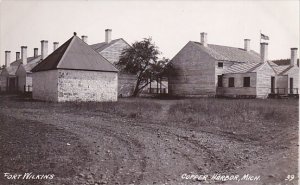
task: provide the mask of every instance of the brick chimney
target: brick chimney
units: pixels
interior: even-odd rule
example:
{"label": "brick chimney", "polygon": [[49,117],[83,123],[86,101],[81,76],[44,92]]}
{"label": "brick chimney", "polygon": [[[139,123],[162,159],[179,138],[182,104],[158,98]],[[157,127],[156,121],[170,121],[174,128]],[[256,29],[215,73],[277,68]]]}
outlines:
{"label": "brick chimney", "polygon": [[48,41],[46,40],[42,40],[41,43],[41,58],[42,60],[46,58],[48,54]]}
{"label": "brick chimney", "polygon": [[207,47],[207,33],[203,32],[199,35],[201,35],[201,44],[206,47]]}
{"label": "brick chimney", "polygon": [[268,43],[260,43],[260,50],[261,62],[264,62],[268,60]]}
{"label": "brick chimney", "polygon": [[5,65],[7,68],[10,63],[10,56],[11,58],[10,54],[11,56],[11,51],[5,51]]}
{"label": "brick chimney", "polygon": [[27,64],[27,46],[21,46],[21,60],[23,64]]}
{"label": "brick chimney", "polygon": [[16,52],[16,60],[19,60],[20,58],[20,52]]}
{"label": "brick chimney", "polygon": [[244,39],[244,50],[246,51],[250,51],[250,39]]}
{"label": "brick chimney", "polygon": [[112,30],[110,29],[106,29],[105,32],[105,41],[106,43],[110,43],[111,42],[111,38]]}
{"label": "brick chimney", "polygon": [[34,57],[37,57],[38,55],[38,48],[34,48]]}
{"label": "brick chimney", "polygon": [[53,51],[55,51],[59,46],[59,42],[53,42]]}
{"label": "brick chimney", "polygon": [[291,48],[291,56],[290,65],[292,66],[297,65],[297,54],[298,48]]}
{"label": "brick chimney", "polygon": [[82,35],[82,41],[86,43],[87,43],[88,36]]}

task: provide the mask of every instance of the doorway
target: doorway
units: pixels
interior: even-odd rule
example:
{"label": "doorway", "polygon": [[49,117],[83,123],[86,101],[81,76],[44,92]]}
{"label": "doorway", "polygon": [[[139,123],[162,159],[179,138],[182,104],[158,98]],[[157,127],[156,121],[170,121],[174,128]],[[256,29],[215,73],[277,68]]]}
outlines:
{"label": "doorway", "polygon": [[293,78],[290,78],[290,94],[293,94]]}
{"label": "doorway", "polygon": [[272,76],[271,79],[271,93],[275,93],[275,77]]}

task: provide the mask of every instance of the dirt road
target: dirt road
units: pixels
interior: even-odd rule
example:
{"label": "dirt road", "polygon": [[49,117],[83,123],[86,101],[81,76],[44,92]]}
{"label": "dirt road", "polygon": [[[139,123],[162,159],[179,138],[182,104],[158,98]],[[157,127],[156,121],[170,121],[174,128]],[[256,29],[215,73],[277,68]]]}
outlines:
{"label": "dirt road", "polygon": [[[1,124],[1,142],[5,141],[5,145],[1,146],[8,156],[2,155],[0,162],[4,164],[1,173],[7,172],[31,171],[35,173],[52,173],[56,176],[51,180],[37,180],[32,183],[51,184],[235,184],[265,184],[286,183],[285,179],[288,174],[297,175],[297,147],[298,142],[297,131],[295,125],[285,130],[276,137],[288,137],[289,145],[280,145],[281,148],[273,148],[274,145],[263,144],[259,142],[230,133],[213,132],[206,129],[198,130],[183,126],[179,127],[155,121],[151,119],[138,119],[113,115],[108,112],[99,112],[81,109],[76,111],[67,109],[63,104],[55,104],[40,102],[24,101],[2,97],[0,112]],[[243,181],[214,180],[210,178],[216,174],[235,175],[241,175],[248,174],[260,177],[258,181],[242,180]],[[17,147],[31,148],[43,152],[38,154],[39,159],[32,159],[31,150],[20,149],[14,152],[10,151]],[[1,176],[0,181],[10,184],[25,184],[30,181],[18,180],[8,180]],[[4,162],[9,159],[13,159],[20,157],[19,163],[23,163],[23,168],[8,165],[15,164],[19,161]],[[169,110],[170,102],[163,105],[162,114],[172,114]],[[187,179],[193,175],[209,175],[205,178],[196,180]],[[295,179],[288,184],[297,184]],[[275,138],[268,141],[273,143]],[[31,165],[26,164],[30,161]]]}

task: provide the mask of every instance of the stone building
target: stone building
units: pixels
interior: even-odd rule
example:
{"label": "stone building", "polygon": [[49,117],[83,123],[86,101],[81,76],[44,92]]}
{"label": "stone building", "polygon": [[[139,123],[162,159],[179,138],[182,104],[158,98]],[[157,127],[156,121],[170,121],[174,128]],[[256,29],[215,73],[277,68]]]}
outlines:
{"label": "stone building", "polygon": [[[132,47],[122,38],[112,40],[112,30],[110,29],[106,29],[105,32],[105,42],[103,42],[91,45],[92,48],[113,64],[116,64],[119,60],[120,56],[122,52],[125,48]],[[119,72],[118,81],[118,95],[121,97],[128,97],[132,95],[133,93],[137,78],[136,75],[129,74],[121,71]],[[83,36],[83,39],[86,40],[86,36]]]}
{"label": "stone building", "polygon": [[[250,49],[250,39],[244,39],[244,48],[240,48],[225,46],[210,44],[207,43],[207,33],[201,33],[200,42],[191,41],[187,43],[171,61],[171,63],[175,70],[176,75],[168,76],[169,83],[168,84],[169,94],[177,96],[195,97],[208,96],[217,96],[244,97],[251,97],[266,98],[271,92],[271,88],[276,88],[275,77],[279,75],[273,68],[274,64],[268,60],[268,43],[261,43],[260,54]],[[294,71],[298,71],[297,67]]]}
{"label": "stone building", "polygon": [[117,101],[118,75],[118,70],[108,61],[78,37],[77,37],[75,32],[73,37],[72,37],[36,66],[32,70],[33,99],[61,102],[70,101]]}

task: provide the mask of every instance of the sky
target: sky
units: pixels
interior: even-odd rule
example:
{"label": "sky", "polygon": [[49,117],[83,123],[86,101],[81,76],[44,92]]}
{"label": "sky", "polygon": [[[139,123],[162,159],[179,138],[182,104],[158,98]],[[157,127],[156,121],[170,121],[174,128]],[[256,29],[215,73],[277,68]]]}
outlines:
{"label": "sky", "polygon": [[4,51],[11,50],[11,61],[15,60],[15,52],[20,51],[21,46],[28,46],[28,56],[33,56],[33,48],[38,47],[40,52],[40,40],[49,40],[49,55],[53,49],[53,42],[57,41],[61,45],[71,37],[75,31],[78,36],[87,35],[89,45],[105,41],[105,29],[112,29],[112,39],[123,38],[130,44],[145,38],[151,37],[162,53],[160,57],[173,58],[188,41],[200,41],[200,32],[207,32],[208,43],[243,48],[245,38],[251,39],[250,48],[259,52],[260,32],[270,37],[269,46],[269,59],[290,58],[290,48],[295,47],[299,48],[299,0],[268,0],[264,1],[252,0],[227,0],[195,1],[147,0],[143,1],[127,0],[100,1],[92,0],[38,1],[32,0],[0,0],[0,64],[4,65]]}

